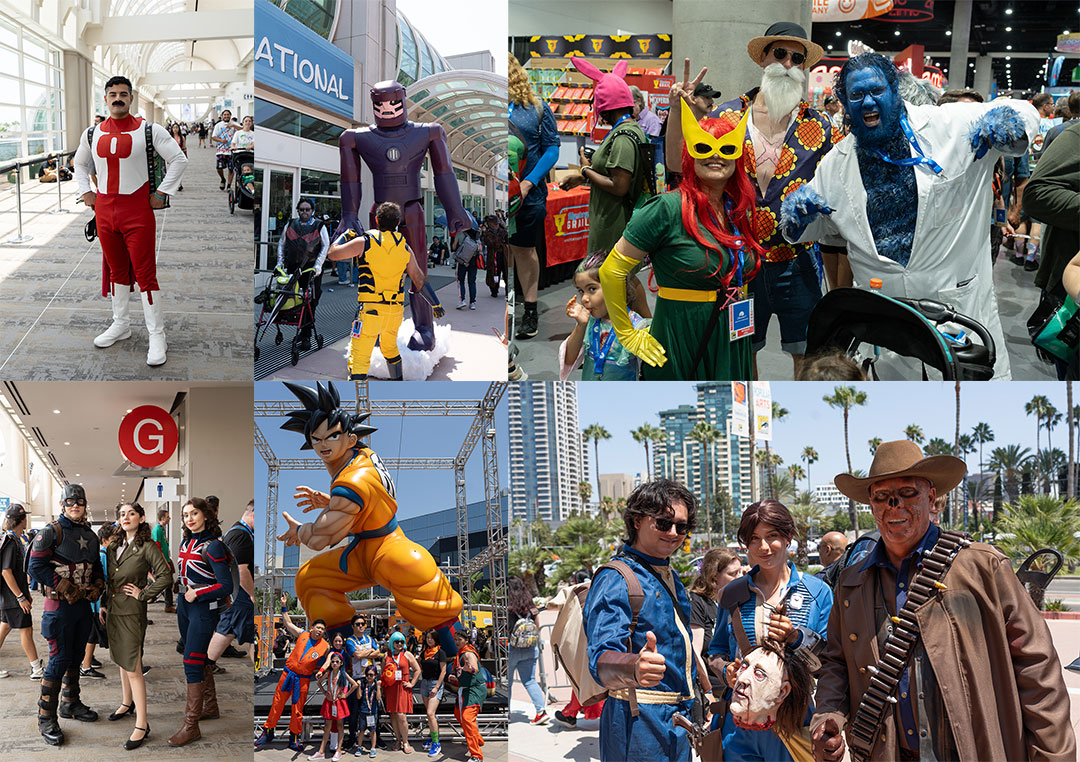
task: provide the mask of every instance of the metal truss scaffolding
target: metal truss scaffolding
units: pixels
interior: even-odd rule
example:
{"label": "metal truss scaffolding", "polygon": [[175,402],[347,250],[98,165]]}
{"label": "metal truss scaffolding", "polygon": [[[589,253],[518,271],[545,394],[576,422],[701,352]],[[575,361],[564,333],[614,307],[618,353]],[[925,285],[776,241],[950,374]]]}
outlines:
{"label": "metal truss scaffolding", "polygon": [[[453,457],[428,457],[380,458],[388,470],[453,470],[457,524],[458,566],[440,565],[452,580],[456,578],[468,615],[473,611],[471,576],[486,566],[490,575],[495,642],[503,646],[495,649],[499,680],[506,677],[505,646],[508,641],[506,558],[508,542],[504,531],[499,499],[497,440],[494,418],[496,409],[507,388],[507,383],[491,383],[482,400],[370,400],[367,381],[356,382],[356,412],[370,412],[373,417],[408,416],[466,416],[472,419],[458,454]],[[279,568],[277,562],[278,488],[280,471],[325,471],[324,463],[316,458],[278,458],[260,429],[259,418],[284,418],[289,410],[297,409],[297,401],[255,401],[254,406],[254,446],[266,464],[268,472],[265,523],[264,569],[261,577],[262,589],[260,640],[265,644],[273,642],[273,612],[281,579],[295,575],[296,569]],[[482,446],[487,547],[470,559],[465,474],[465,468],[478,443]],[[258,672],[261,676],[269,671],[272,660],[266,660]]]}

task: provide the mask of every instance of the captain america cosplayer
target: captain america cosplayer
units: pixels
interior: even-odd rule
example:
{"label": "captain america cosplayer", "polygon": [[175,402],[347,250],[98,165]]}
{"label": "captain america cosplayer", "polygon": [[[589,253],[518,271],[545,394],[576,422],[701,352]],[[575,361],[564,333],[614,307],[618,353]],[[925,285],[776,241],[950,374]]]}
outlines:
{"label": "captain america cosplayer", "polygon": [[346,634],[355,611],[346,593],[380,585],[392,591],[400,617],[420,629],[435,629],[448,656],[457,653],[453,638],[463,602],[426,549],[409,540],[398,526],[394,483],[376,453],[359,442],[377,430],[363,424],[371,413],[351,414],[343,408],[334,384],[317,384],[316,389],[286,382],[286,387],[299,399],[303,407],[288,413],[289,420],[280,427],[304,435],[303,449],[314,449],[333,478],[330,495],[301,485],[294,495],[304,512],[315,510],[321,512],[313,522],[302,524],[286,513],[282,514],[290,529],[277,538],[288,546],[303,545],[320,552],[349,538],[345,547],[323,552],[303,563],[295,579],[296,594],[309,617],[326,621],[328,631]]}
{"label": "captain america cosplayer", "polygon": [[[369,227],[376,227],[374,213],[379,204],[387,201],[397,203],[403,210],[402,231],[412,252],[427,252],[426,231],[420,177],[425,158],[429,156],[436,195],[446,214],[448,232],[452,236],[472,226],[472,221],[462,205],[445,132],[438,123],[417,123],[406,120],[405,88],[394,80],[375,83],[370,92],[374,111],[375,126],[344,131],[339,138],[342,219],[334,237],[351,230],[363,230],[358,221],[362,193],[361,180],[361,161],[372,171],[374,188]],[[410,294],[410,310],[415,329],[407,347],[412,350],[431,350],[434,346],[433,305],[419,292]],[[421,256],[418,267],[427,276],[427,259]]]}
{"label": "captain america cosplayer", "polygon": [[178,627],[184,646],[183,662],[187,688],[187,695],[183,726],[167,740],[170,746],[182,746],[202,737],[198,722],[203,717],[207,675],[207,650],[221,615],[234,588],[227,549],[220,538],[221,531],[216,512],[202,498],[191,497],[183,507],[183,540],[179,548],[177,561],[182,593],[178,602]]}
{"label": "captain america cosplayer", "polygon": [[605,762],[670,760],[674,762],[690,762],[691,744],[685,729],[672,725],[672,716],[677,712],[692,718],[696,685],[701,678],[690,631],[690,600],[677,574],[673,573],[668,557],[679,549],[695,524],[696,498],[680,483],[662,479],[643,484],[630,494],[623,517],[628,537],[616,559],[628,565],[642,587],[643,600],[631,633],[633,617],[627,582],[617,570],[602,568],[594,577],[583,610],[590,673],[597,682],[609,691],[600,719],[600,757]]}
{"label": "captain america cosplayer", "polygon": [[80,701],[79,669],[91,629],[91,604],[99,598],[105,588],[105,576],[99,554],[99,539],[86,521],[87,501],[83,486],[69,483],[64,489],[61,501],[62,515],[38,532],[32,546],[28,568],[29,576],[43,587],[44,599],[41,632],[49,645],[50,656],[41,681],[41,693],[38,705],[38,728],[46,743],[60,747],[65,740],[57,719],[58,696],[63,688],[59,703],[59,717],[86,722],[96,721],[99,715]]}
{"label": "captain america cosplayer", "polygon": [[[94,338],[95,347],[105,348],[130,337],[130,299],[136,283],[139,287],[149,339],[146,364],[153,367],[166,363],[167,351],[162,302],[153,295],[159,290],[155,245],[156,223],[153,210],[165,208],[168,197],[180,187],[187,159],[180,147],[160,125],[151,124],[148,140],[146,120],[129,113],[133,95],[131,81],[118,75],[106,82],[104,100],[110,117],[82,134],[73,160],[78,189],[86,206],[94,210],[97,233],[103,252],[102,296],[111,295],[113,316],[109,329]],[[166,174],[151,194],[147,150],[165,159]],[[90,175],[96,175],[97,191],[91,190]]]}
{"label": "captain america cosplayer", "polygon": [[415,288],[431,306],[435,317],[441,317],[446,313],[401,232],[396,232],[401,222],[402,210],[396,203],[384,202],[375,211],[376,229],[360,233],[351,228],[339,235],[330,249],[329,258],[333,260],[357,259],[358,306],[351,339],[348,363],[350,380],[363,380],[367,378],[373,348],[378,340],[392,380],[403,380],[402,360],[397,345],[397,335],[403,316],[403,278],[407,273]]}

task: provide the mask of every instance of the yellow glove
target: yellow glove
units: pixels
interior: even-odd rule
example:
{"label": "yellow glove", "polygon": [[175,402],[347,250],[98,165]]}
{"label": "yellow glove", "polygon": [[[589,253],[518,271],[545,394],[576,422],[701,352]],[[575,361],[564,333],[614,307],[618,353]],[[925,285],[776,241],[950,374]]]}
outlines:
{"label": "yellow glove", "polygon": [[666,354],[662,345],[645,329],[634,329],[628,313],[626,291],[626,279],[639,262],[612,249],[598,272],[609,314],[609,318],[619,341],[626,350],[635,355],[651,366],[660,367],[666,363]]}

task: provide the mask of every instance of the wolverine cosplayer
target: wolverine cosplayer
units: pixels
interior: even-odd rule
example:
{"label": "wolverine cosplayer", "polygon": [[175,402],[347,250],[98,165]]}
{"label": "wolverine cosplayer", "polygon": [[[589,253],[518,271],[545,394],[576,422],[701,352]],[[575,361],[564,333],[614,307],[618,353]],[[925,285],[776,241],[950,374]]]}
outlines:
{"label": "wolverine cosplayer", "polygon": [[301,525],[287,513],[283,514],[290,528],[277,538],[289,545],[303,544],[317,551],[329,548],[348,538],[346,545],[315,556],[302,565],[295,580],[296,593],[308,618],[326,620],[328,631],[347,626],[355,612],[345,594],[380,584],[392,592],[400,615],[418,629],[436,628],[443,648],[451,655],[457,652],[452,636],[463,602],[427,551],[407,538],[397,524],[395,490],[392,480],[376,454],[358,441],[377,430],[363,424],[370,413],[352,415],[342,408],[337,390],[332,384],[318,384],[316,390],[297,384],[285,383],[304,407],[291,413],[282,428],[304,434],[305,442],[301,449],[314,449],[333,477],[330,495],[302,486],[294,496],[304,511],[320,510],[315,521]]}

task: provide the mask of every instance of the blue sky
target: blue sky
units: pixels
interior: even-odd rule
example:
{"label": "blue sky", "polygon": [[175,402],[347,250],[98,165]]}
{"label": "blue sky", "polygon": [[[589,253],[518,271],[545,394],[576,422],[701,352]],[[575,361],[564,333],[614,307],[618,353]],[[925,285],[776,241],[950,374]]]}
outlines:
{"label": "blue sky", "polygon": [[[598,445],[601,473],[645,473],[644,447],[632,439],[629,432],[644,423],[659,425],[657,411],[697,402],[693,382],[649,383],[579,383],[579,422],[582,428],[598,422],[613,436]],[[954,385],[950,382],[878,382],[859,385],[868,396],[866,405],[852,409],[849,420],[852,467],[867,470],[871,459],[867,443],[870,438],[902,439],[904,428],[913,423],[922,427],[927,441],[934,437],[954,440]],[[771,383],[772,398],[790,412],[786,420],[774,424],[773,449],[784,458],[784,467],[794,462],[806,467],[799,458],[805,445],[814,446],[820,458],[811,468],[812,484],[822,484],[845,469],[842,410],[830,408],[821,398],[832,394],[836,383]],[[961,385],[961,433],[969,433],[976,423],[987,422],[995,434],[995,442],[984,447],[984,460],[994,447],[1013,443],[1035,450],[1035,419],[1024,414],[1024,404],[1037,394],[1045,395],[1060,412],[1066,409],[1065,383],[1043,382],[971,383]],[[1065,421],[1052,432],[1054,446],[1068,452]],[[969,468],[977,468],[978,454],[968,457]],[[1045,429],[1040,434],[1042,447],[1047,446]],[[1080,405],[1080,389],[1074,395],[1074,405]]]}
{"label": "blue sky", "polygon": [[[458,453],[472,419],[464,416],[432,417],[383,416],[370,418],[368,423],[380,429],[370,439],[371,447],[385,459],[403,457],[453,457]],[[391,472],[397,491],[399,520],[454,507],[453,471],[443,470]],[[371,383],[369,387],[372,400],[430,399],[439,400],[458,399],[479,400],[484,396],[489,384],[469,382],[420,382],[414,383]],[[297,486],[304,485],[328,492],[329,474],[324,471],[283,471],[279,476],[278,535],[288,527],[279,514],[286,512],[301,521],[312,519],[315,514],[305,515],[296,508],[292,496]],[[256,422],[278,458],[316,458],[311,451],[301,452],[302,435],[279,429],[285,419],[257,418]],[[261,567],[265,538],[265,524],[267,469],[264,459],[254,451],[257,556]],[[466,498],[471,501],[483,499],[482,455],[479,443],[466,467]],[[505,398],[495,415],[499,456],[500,485],[506,486],[508,441]],[[296,401],[281,382],[256,382],[254,388],[256,401],[279,400]],[[338,392],[346,399],[354,398],[352,383],[337,383]],[[283,545],[278,542],[279,559]]]}

